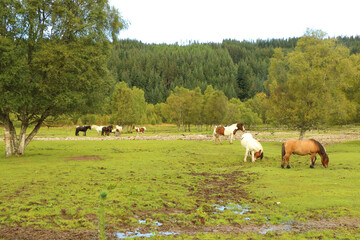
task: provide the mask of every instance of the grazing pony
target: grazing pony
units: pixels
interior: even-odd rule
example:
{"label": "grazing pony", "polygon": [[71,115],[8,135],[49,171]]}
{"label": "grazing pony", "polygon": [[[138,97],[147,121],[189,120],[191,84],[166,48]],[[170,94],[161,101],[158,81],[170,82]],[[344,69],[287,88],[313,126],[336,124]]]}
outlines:
{"label": "grazing pony", "polygon": [[306,155],[310,155],[311,157],[310,164],[310,168],[314,168],[314,166],[316,159],[316,154],[320,154],[321,158],[322,165],[326,168],[328,167],[329,159],[324,147],[317,141],[313,139],[303,140],[293,139],[291,139],[282,144],[282,162],[281,166],[283,169],[285,165],[285,161],[287,161],[287,168],[290,168],[289,161],[290,155],[293,154],[302,155],[302,156]]}
{"label": "grazing pony", "polygon": [[109,136],[113,128],[113,125],[110,125],[106,127],[102,127],[102,131],[101,135],[103,136],[104,135]]}
{"label": "grazing pony", "polygon": [[255,139],[253,138],[252,134],[248,133],[244,133],[241,138],[241,144],[246,150],[244,160],[245,163],[247,160],[247,156],[250,155],[252,156],[252,162],[256,162],[254,161],[259,158],[262,159],[263,157],[263,148],[261,144]]}
{"label": "grazing pony", "polygon": [[117,126],[114,127],[116,128],[111,131],[111,132],[115,134],[113,135],[120,135],[121,137],[122,130],[122,126],[115,125]]}
{"label": "grazing pony", "polygon": [[105,126],[102,126],[92,125],[91,128],[96,130],[98,135],[99,136],[102,131],[102,128]]}
{"label": "grazing pony", "polygon": [[79,131],[80,131],[84,132],[84,136],[86,136],[86,132],[89,128],[91,131],[91,126],[87,125],[88,126],[77,126],[76,128],[75,135],[78,136],[79,136]]}
{"label": "grazing pony", "polygon": [[133,126],[133,129],[135,129],[137,134],[137,136],[140,131],[143,135],[145,133],[146,129],[145,125],[144,127],[137,128],[139,127]]}
{"label": "grazing pony", "polygon": [[232,144],[233,137],[236,133],[238,130],[245,131],[245,129],[242,123],[240,124],[232,124],[232,125],[227,127],[219,126],[215,126],[214,128],[213,137],[216,145],[217,143],[216,139],[217,140],[218,140],[220,144],[222,144],[221,141],[220,136],[230,136],[230,144]]}

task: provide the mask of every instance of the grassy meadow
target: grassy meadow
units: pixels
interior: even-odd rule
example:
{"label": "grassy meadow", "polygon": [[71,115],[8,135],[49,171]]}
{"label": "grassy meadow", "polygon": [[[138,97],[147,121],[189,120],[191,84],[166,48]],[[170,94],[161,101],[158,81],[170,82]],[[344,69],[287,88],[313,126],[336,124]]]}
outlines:
{"label": "grassy meadow", "polygon": [[[285,239],[355,239],[360,236],[360,228],[332,227],[314,228],[310,227],[300,232],[290,228],[277,232],[275,226],[284,227],[285,223],[305,224],[312,222],[336,222],[345,219],[360,221],[360,156],[360,141],[352,141],[325,146],[330,158],[329,168],[323,168],[319,156],[314,169],[309,169],[309,157],[290,156],[291,169],[281,169],[281,142],[263,142],[265,157],[255,163],[243,162],[244,150],[238,140],[231,145],[224,138],[223,145],[216,145],[211,141],[158,140],[68,141],[32,141],[26,150],[25,156],[4,158],[4,142],[0,140],[0,228],[16,226],[38,229],[52,229],[58,231],[91,229],[97,232],[98,226],[99,194],[103,191],[108,192],[105,208],[105,228],[109,238],[120,238],[128,233],[137,231],[151,233],[150,237],[194,239],[268,239],[272,238]],[[61,128],[41,129],[37,137],[61,137],[72,136],[73,129]],[[90,131],[87,136],[97,136],[96,131]],[[159,129],[149,134],[156,134],[163,131]]]}

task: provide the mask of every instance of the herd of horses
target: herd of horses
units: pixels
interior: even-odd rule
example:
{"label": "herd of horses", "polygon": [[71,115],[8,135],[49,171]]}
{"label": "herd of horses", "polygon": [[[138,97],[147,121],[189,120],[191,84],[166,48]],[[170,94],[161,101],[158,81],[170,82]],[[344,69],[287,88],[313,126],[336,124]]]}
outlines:
{"label": "herd of horses", "polygon": [[[282,157],[282,162],[281,167],[284,168],[286,163],[288,168],[290,168],[289,160],[291,154],[302,155],[300,156],[311,155],[310,163],[310,167],[313,168],[316,160],[316,154],[320,154],[322,164],[326,169],[328,166],[329,158],[324,147],[317,141],[313,139],[302,140],[294,139],[290,139],[283,143],[281,151]],[[264,151],[262,145],[253,137],[251,133],[243,133],[241,137],[241,144],[245,149],[245,154],[244,161],[245,163],[250,155],[253,163],[257,159],[263,159],[264,155]],[[232,144],[232,141],[237,131],[245,132],[244,124],[234,124],[226,127],[220,126],[215,126],[213,136],[215,143],[219,142],[221,144],[220,136],[230,136],[230,144]]]}
{"label": "herd of horses", "polygon": [[[302,140],[294,139],[290,139],[283,143],[281,151],[282,159],[281,167],[284,168],[286,163],[288,168],[290,168],[289,160],[292,153],[303,156],[307,155],[311,155],[310,163],[310,167],[313,168],[316,160],[316,154],[318,154],[321,158],[322,165],[326,168],[328,168],[329,158],[324,147],[317,141],[313,139]],[[229,136],[231,145],[234,137],[234,136],[239,130],[243,132],[241,139],[241,144],[245,149],[244,163],[250,155],[253,163],[257,159],[263,159],[264,155],[264,151],[261,143],[254,138],[251,133],[245,133],[245,128],[243,124],[236,123],[229,126],[214,126],[213,137],[215,144],[219,143],[222,144],[220,137],[223,136]],[[122,130],[123,130],[121,126],[116,125],[115,128],[111,125],[107,126],[88,125],[86,126],[77,126],[76,129],[75,135],[78,136],[80,131],[84,132],[85,137],[87,130],[95,129],[99,135],[108,136],[113,133],[121,136]],[[138,127],[134,126],[133,128],[136,132],[137,136],[140,133],[144,134],[146,130],[146,127]]]}
{"label": "herd of horses", "polygon": [[[79,131],[83,132],[83,135],[86,136],[87,129],[88,130],[96,129],[98,135],[105,136],[110,136],[111,132],[112,133],[115,135],[121,136],[123,130],[122,126],[120,126],[116,125],[114,129],[113,125],[105,126],[99,126],[95,125],[89,126],[91,125],[87,125],[83,126],[77,126],[75,132],[75,136],[79,136]],[[135,129],[136,133],[142,133],[142,134],[146,131],[146,127],[143,127],[139,128],[135,126],[132,128]]]}

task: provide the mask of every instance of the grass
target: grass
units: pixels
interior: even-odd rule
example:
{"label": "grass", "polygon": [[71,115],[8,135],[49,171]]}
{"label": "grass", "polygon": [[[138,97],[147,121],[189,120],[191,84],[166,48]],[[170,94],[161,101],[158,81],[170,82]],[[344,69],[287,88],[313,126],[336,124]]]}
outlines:
{"label": "grass", "polygon": [[[360,168],[360,142],[356,141],[326,146],[330,161],[328,170],[323,168],[319,159],[313,169],[309,169],[309,157],[292,156],[290,160],[291,169],[281,169],[280,149],[281,144],[277,142],[264,142],[265,158],[255,163],[242,162],[244,150],[238,141],[231,145],[226,141],[221,147],[209,141],[185,141],[181,140],[167,141],[135,141],[127,140],[97,141],[33,141],[26,150],[26,156],[20,157],[4,158],[4,142],[0,142],[0,226],[29,226],[42,229],[97,229],[98,222],[97,217],[100,191],[107,191],[106,219],[108,231],[125,231],[145,226],[139,220],[148,220],[145,227],[154,232],[154,227],[151,223],[157,221],[169,227],[177,227],[262,224],[268,223],[279,224],[285,221],[294,221],[305,222],[309,220],[330,219],[346,216],[360,219],[360,193],[358,189],[360,182],[359,172]],[[337,229],[326,231],[316,231],[304,233],[284,233],[276,237],[280,239],[293,238],[310,238],[320,234],[325,237],[336,234],[341,237],[360,235],[360,229],[345,230]],[[238,204],[250,210],[243,215],[236,214],[230,210],[216,212],[215,205]],[[208,238],[227,239],[230,235],[221,233],[211,234],[200,233],[185,238]],[[46,136],[67,135],[71,130],[59,128],[39,131]],[[265,235],[249,233],[235,236],[257,239],[263,239]],[[271,232],[265,236],[272,237]]]}

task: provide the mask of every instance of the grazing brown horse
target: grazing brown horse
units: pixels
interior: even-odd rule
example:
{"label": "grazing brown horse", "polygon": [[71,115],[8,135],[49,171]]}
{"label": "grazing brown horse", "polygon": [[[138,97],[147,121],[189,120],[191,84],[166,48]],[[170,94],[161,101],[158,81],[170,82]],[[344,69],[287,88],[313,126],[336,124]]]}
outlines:
{"label": "grazing brown horse", "polygon": [[326,168],[328,167],[329,159],[324,147],[317,141],[313,139],[303,140],[293,139],[291,139],[282,144],[282,162],[281,166],[283,169],[285,165],[285,161],[287,161],[287,168],[290,168],[289,161],[290,155],[292,154],[303,155],[301,156],[307,155],[311,155],[311,158],[310,167],[313,168],[316,160],[316,154],[319,154],[321,156],[321,160],[324,167]]}

